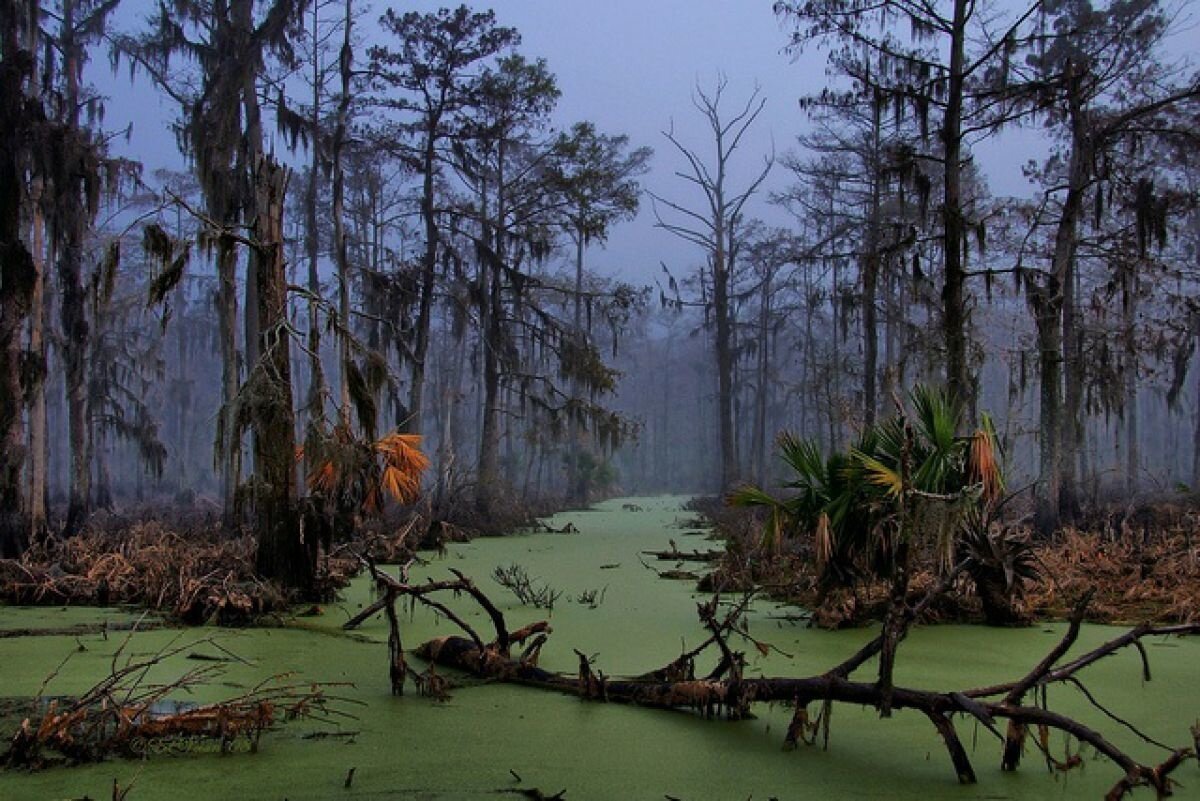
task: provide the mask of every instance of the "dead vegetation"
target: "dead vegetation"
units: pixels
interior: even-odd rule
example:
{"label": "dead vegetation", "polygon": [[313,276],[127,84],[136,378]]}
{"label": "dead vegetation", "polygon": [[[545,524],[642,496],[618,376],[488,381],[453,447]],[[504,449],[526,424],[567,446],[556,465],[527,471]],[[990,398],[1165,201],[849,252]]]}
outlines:
{"label": "dead vegetation", "polygon": [[552,612],[555,604],[561,597],[563,592],[538,579],[531,577],[523,566],[515,563],[507,566],[495,566],[492,576],[493,580],[511,592],[522,605],[529,605]]}
{"label": "dead vegetation", "polygon": [[155,683],[147,680],[152,668],[203,643],[217,645],[211,638],[167,647],[148,657],[135,659],[128,652],[128,637],[112,656],[109,675],[77,698],[45,698],[42,693],[63,666],[50,675],[0,757],[0,765],[8,768],[39,769],[55,765],[102,761],[111,756],[145,758],[159,753],[184,752],[215,745],[224,754],[243,745],[251,751],[257,751],[262,734],[281,721],[302,718],[325,720],[351,716],[337,708],[342,700],[328,693],[337,685],[293,682],[287,674],[274,676],[241,694],[215,703],[198,705],[173,701],[217,677],[223,666],[213,661],[187,671],[170,683]]}
{"label": "dead vegetation", "polygon": [[[1047,540],[1037,540],[1024,522],[1003,526],[1003,551],[1026,547],[1038,578],[1018,582],[1013,604],[1021,617],[1012,623],[1039,618],[1067,619],[1075,598],[1094,590],[1086,615],[1089,622],[1127,624],[1149,621],[1160,624],[1200,622],[1200,511],[1169,503],[1133,510],[1126,509],[1094,514],[1079,528],[1068,528]],[[828,629],[859,625],[882,618],[888,605],[888,586],[884,581],[866,582],[822,594],[811,543],[790,539],[771,551],[761,548],[760,522],[754,514],[720,505],[717,499],[697,501],[694,508],[706,515],[726,542],[726,554],[700,582],[700,590],[734,592],[759,587],[774,597],[812,610],[812,623]],[[951,591],[925,610],[923,621],[980,621],[983,617],[980,595],[970,575],[963,575]],[[937,579],[936,560],[927,554],[913,575],[909,601],[919,598]],[[1007,554],[999,552],[994,560],[998,562]]]}
{"label": "dead vegetation", "polygon": [[[249,625],[265,615],[284,614],[297,599],[275,582],[263,580],[255,571],[256,539],[250,534],[224,530],[212,508],[138,507],[123,514],[95,514],[86,527],[72,537],[49,537],[30,547],[17,558],[0,559],[0,602],[18,605],[129,605],[150,609],[187,624]],[[341,463],[327,452],[309,477],[314,485],[371,501],[362,505],[374,512],[339,516],[310,503],[302,516],[303,535],[322,544],[314,585],[316,600],[331,601],[362,568],[359,553],[379,564],[405,564],[420,550],[445,551],[447,544],[524,529],[579,533],[572,523],[554,530],[537,518],[551,514],[552,506],[511,500],[490,517],[481,517],[470,503],[448,500],[436,509],[426,501],[415,506],[379,508],[382,495],[412,500],[411,476],[420,473],[411,449],[398,447],[407,440],[386,437],[371,447],[384,454],[379,473],[364,485],[346,489],[334,465]],[[562,593],[548,589],[535,600],[551,605]]]}
{"label": "dead vegetation", "polygon": [[286,609],[289,598],[278,586],[258,579],[254,571],[255,542],[251,536],[228,538],[210,529],[178,533],[155,521],[145,521],[114,531],[91,529],[64,540],[51,539],[28,550],[18,559],[0,560],[0,598],[13,604],[94,605],[131,604],[164,612],[190,624],[214,619],[224,624],[245,623],[262,613]]}
{"label": "dead vegetation", "polygon": [[[286,612],[296,599],[275,582],[262,580],[255,572],[255,539],[249,535],[229,535],[213,523],[191,524],[150,519],[137,522],[115,520],[91,527],[68,539],[48,539],[28,549],[20,558],[0,560],[0,601],[20,605],[131,605],[160,612],[186,624],[216,623],[225,626],[248,625],[264,615]],[[431,539],[438,545],[467,536],[448,523],[431,523],[421,514],[411,514],[401,521],[373,521],[363,526],[353,547],[364,550],[381,563],[401,563],[411,558],[415,550]],[[332,599],[362,567],[347,543],[333,545],[319,560],[316,582],[320,599]]]}
{"label": "dead vegetation", "polygon": [[1069,606],[1069,600],[1086,588],[1096,588],[1095,600],[1089,610],[1089,620],[1101,622],[1131,622],[1148,620],[1165,623],[1194,623],[1200,621],[1200,543],[1193,535],[1193,527],[1175,526],[1157,531],[1124,529],[1110,534],[1068,529],[1036,549],[1044,570],[1044,582],[1032,589],[1027,599],[1030,609],[1040,616],[1061,617]]}

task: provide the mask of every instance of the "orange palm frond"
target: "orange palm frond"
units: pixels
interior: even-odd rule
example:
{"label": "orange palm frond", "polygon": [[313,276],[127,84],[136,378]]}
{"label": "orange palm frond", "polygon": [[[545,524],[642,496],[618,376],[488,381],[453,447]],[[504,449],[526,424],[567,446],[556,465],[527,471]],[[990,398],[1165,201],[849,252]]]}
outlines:
{"label": "orange palm frond", "polygon": [[379,514],[382,509],[378,488],[372,484],[368,489],[363,501],[363,510],[369,514]]}
{"label": "orange palm frond", "polygon": [[327,461],[312,471],[309,475],[307,481],[310,491],[329,492],[333,491],[336,485],[337,481],[336,471],[332,461]]}
{"label": "orange palm frond", "polygon": [[380,480],[381,486],[392,498],[401,503],[413,503],[419,495],[422,474],[430,464],[429,458],[420,450],[420,435],[393,433],[380,438],[374,445],[375,451],[382,456],[384,462]]}
{"label": "orange palm frond", "polygon": [[983,499],[990,504],[1000,498],[1003,491],[1003,478],[996,454],[996,449],[992,434],[985,428],[979,428],[971,438],[969,456],[970,479],[983,487]]}
{"label": "orange palm frond", "polygon": [[830,520],[826,513],[822,512],[819,516],[815,533],[815,543],[816,561],[819,568],[823,568],[831,559],[833,552],[833,541]]}

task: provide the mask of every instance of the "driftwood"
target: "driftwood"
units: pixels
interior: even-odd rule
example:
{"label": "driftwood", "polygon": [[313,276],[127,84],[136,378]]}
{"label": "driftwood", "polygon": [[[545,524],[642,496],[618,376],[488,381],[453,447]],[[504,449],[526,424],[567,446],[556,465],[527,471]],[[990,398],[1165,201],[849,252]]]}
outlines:
{"label": "driftwood", "polygon": [[[405,678],[412,678],[420,691],[435,695],[444,694],[446,685],[434,669],[453,668],[483,679],[519,684],[604,702],[621,703],[661,709],[694,710],[709,718],[744,719],[754,703],[787,703],[795,710],[786,734],[785,746],[828,740],[831,705],[841,703],[872,707],[880,711],[911,710],[926,716],[942,738],[959,782],[974,783],[977,775],[955,727],[954,716],[962,715],[978,722],[1002,742],[1002,769],[1016,770],[1026,742],[1032,741],[1050,763],[1063,770],[1079,765],[1079,755],[1059,762],[1049,752],[1049,731],[1058,730],[1088,745],[1117,765],[1122,774],[1105,798],[1115,801],[1138,787],[1150,787],[1161,797],[1171,795],[1171,772],[1194,754],[1192,747],[1165,747],[1104,707],[1086,688],[1078,676],[1085,668],[1125,647],[1135,647],[1146,661],[1141,641],[1147,637],[1200,634],[1200,624],[1137,627],[1067,662],[1062,660],[1077,638],[1090,596],[1079,601],[1063,639],[1025,676],[1004,684],[944,692],[892,686],[888,659],[875,681],[855,680],[851,676],[873,658],[889,651],[892,659],[912,622],[952,585],[969,561],[957,565],[915,605],[898,600],[881,634],[841,663],[820,674],[801,678],[743,676],[744,656],[730,645],[735,636],[766,654],[772,647],[751,637],[743,618],[752,594],[748,593],[723,616],[718,616],[719,596],[698,605],[698,617],[709,633],[709,639],[664,667],[633,678],[609,677],[595,667],[593,660],[578,651],[579,667],[576,675],[544,671],[536,662],[551,628],[544,620],[510,633],[503,615],[467,577],[453,569],[454,580],[409,584],[369,567],[385,597],[390,627],[389,647],[393,693],[402,694]],[[1110,719],[1167,751],[1167,757],[1156,766],[1140,763],[1108,739],[1103,732],[1044,706],[1046,686],[1070,682]],[[424,675],[409,667],[403,653],[394,601],[405,596],[438,610],[466,634],[442,636],[422,644],[415,653],[430,664]],[[488,613],[495,635],[488,641],[456,615],[428,596],[443,591],[468,594]],[[696,658],[711,647],[719,656],[715,669],[697,679]],[[1025,701],[1030,694],[1043,700],[1041,705]],[[1002,735],[997,722],[1004,721],[1008,730]],[[519,655],[512,648],[528,642]],[[815,717],[808,709],[820,705]]]}

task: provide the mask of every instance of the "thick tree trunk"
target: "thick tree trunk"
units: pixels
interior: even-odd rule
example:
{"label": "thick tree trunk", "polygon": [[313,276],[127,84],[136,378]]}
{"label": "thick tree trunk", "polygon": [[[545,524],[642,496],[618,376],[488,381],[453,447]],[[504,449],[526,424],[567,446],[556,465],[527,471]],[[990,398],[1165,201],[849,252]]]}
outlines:
{"label": "thick tree trunk", "polygon": [[46,303],[45,222],[41,207],[43,184],[41,177],[33,179],[29,201],[32,213],[32,256],[36,275],[32,293],[29,350],[37,365],[38,377],[30,388],[29,409],[29,501],[30,528],[32,539],[39,539],[46,533],[48,524],[47,505],[47,406],[45,388],[47,373],[47,351],[44,332]]}
{"label": "thick tree trunk", "polygon": [[306,593],[311,591],[316,567],[317,546],[316,537],[305,537],[296,512],[295,443],[293,399],[290,370],[290,350],[287,327],[287,285],[283,249],[283,217],[288,171],[270,158],[261,158],[256,173],[257,206],[260,212],[255,228],[260,268],[257,272],[261,357],[246,388],[251,395],[255,467],[255,527],[258,538],[256,565],[259,574]]}
{"label": "thick tree trunk", "polygon": [[36,278],[36,266],[21,237],[22,172],[25,141],[22,128],[28,111],[24,82],[32,62],[29,54],[22,49],[19,24],[24,10],[13,0],[0,0],[0,172],[0,340],[0,555],[15,556],[27,546],[29,526],[21,472],[25,460],[26,442],[23,415],[25,398],[21,377],[22,346],[21,337],[24,322],[31,309],[32,294]]}

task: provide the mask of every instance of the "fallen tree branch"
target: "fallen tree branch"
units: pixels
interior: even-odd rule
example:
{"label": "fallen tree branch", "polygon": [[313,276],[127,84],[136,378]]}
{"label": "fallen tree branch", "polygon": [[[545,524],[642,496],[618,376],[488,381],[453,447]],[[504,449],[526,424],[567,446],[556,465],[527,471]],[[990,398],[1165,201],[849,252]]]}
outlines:
{"label": "fallen tree branch", "polygon": [[33,703],[34,711],[22,721],[0,757],[0,766],[36,769],[59,762],[74,763],[101,761],[111,755],[144,758],[165,749],[187,749],[204,742],[217,743],[222,753],[232,750],[243,739],[252,752],[257,751],[262,734],[280,719],[353,717],[337,709],[333,701],[346,701],[328,694],[330,688],[343,685],[292,682],[287,674],[273,676],[238,696],[205,705],[180,704],[170,699],[212,679],[223,669],[218,663],[192,668],[169,683],[149,683],[150,670],[198,645],[208,643],[220,648],[210,637],[183,645],[170,645],[142,660],[122,659],[128,638],[113,656],[109,675],[76,698],[52,699],[44,704],[42,692],[63,666],[52,671]]}
{"label": "fallen tree branch", "polygon": [[[870,707],[880,711],[911,710],[924,714],[942,737],[959,782],[974,783],[977,777],[954,724],[954,715],[968,715],[999,736],[994,722],[1006,720],[1010,731],[1004,739],[1003,767],[1016,769],[1025,731],[1039,731],[1039,746],[1056,767],[1067,769],[1082,763],[1077,755],[1061,762],[1052,759],[1046,747],[1047,732],[1054,729],[1086,744],[1118,766],[1124,774],[1108,794],[1109,801],[1116,801],[1137,787],[1148,786],[1162,797],[1171,793],[1170,773],[1194,753],[1191,748],[1175,749],[1160,765],[1143,765],[1090,726],[1043,706],[1025,704],[1025,695],[1052,682],[1075,681],[1079,671],[1123,647],[1137,647],[1144,636],[1198,634],[1200,624],[1163,627],[1140,626],[1056,668],[1076,640],[1088,599],[1080,600],[1064,638],[1028,673],[1017,681],[973,690],[944,692],[893,686],[887,681],[851,681],[851,673],[883,650],[883,633],[850,658],[824,673],[806,677],[745,677],[744,656],[729,644],[729,636],[740,636],[764,649],[739,623],[753,596],[749,592],[719,619],[719,597],[697,605],[698,615],[710,637],[663,668],[632,678],[609,677],[595,667],[595,659],[576,650],[580,669],[573,675],[540,669],[535,658],[550,629],[544,620],[510,633],[501,613],[463,574],[453,570],[456,580],[410,585],[379,573],[377,579],[387,590],[391,611],[397,598],[408,596],[420,599],[434,592],[448,591],[469,593],[492,618],[497,639],[484,644],[478,636],[443,636],[422,644],[414,653],[434,666],[462,670],[478,678],[518,684],[594,700],[663,709],[693,710],[707,717],[744,718],[754,703],[791,703],[796,710],[784,743],[815,742],[819,725],[827,743],[831,706],[841,703]],[[915,605],[898,606],[889,635],[897,644],[913,621],[969,567],[969,559],[957,565]],[[714,645],[719,655],[716,668],[703,679],[695,679],[695,659]],[[509,655],[509,645],[538,636],[518,659]],[[806,708],[815,702],[824,705],[816,723],[810,719]],[[1009,751],[1017,746],[1017,759]],[[452,617],[460,628],[470,629]]]}

